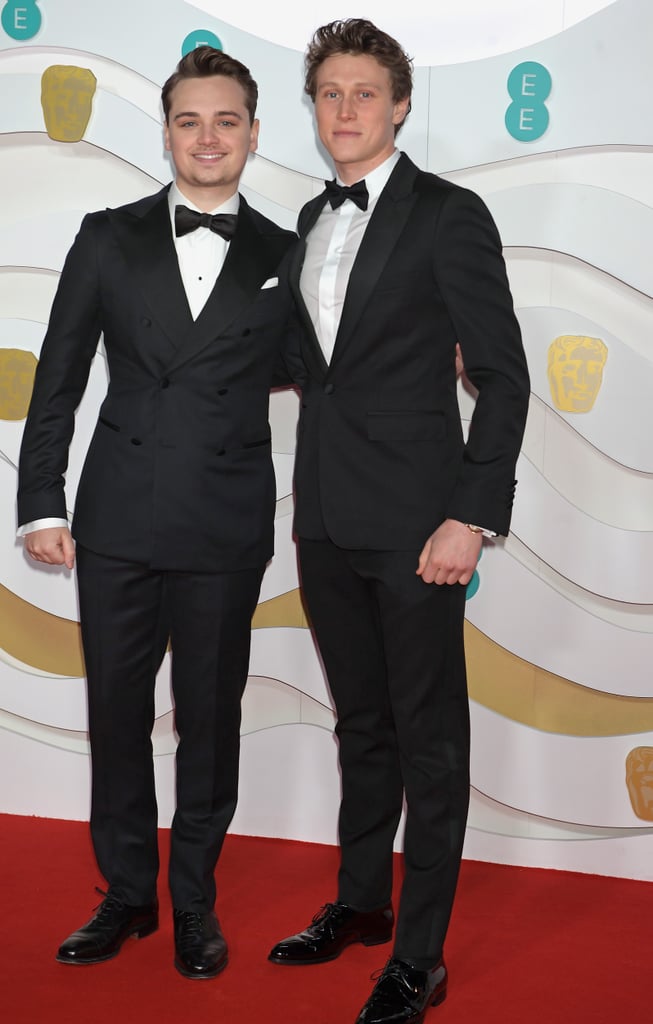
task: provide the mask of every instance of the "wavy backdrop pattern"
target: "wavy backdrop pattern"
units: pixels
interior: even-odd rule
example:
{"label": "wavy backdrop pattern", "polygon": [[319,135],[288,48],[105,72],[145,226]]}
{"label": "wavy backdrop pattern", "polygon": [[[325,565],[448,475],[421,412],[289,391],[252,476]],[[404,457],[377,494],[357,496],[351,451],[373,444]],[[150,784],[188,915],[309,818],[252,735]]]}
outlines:
{"label": "wavy backdrop pattern", "polygon": [[[414,109],[399,144],[419,163],[483,194],[499,226],[530,367],[533,389],[511,537],[486,546],[468,602],[467,638],[473,730],[472,799],[466,853],[477,858],[653,878],[653,476],[651,392],[653,388],[653,140],[648,99],[653,91],[648,41],[653,37],[653,11],[647,1],[533,3],[527,18],[515,0],[488,5],[466,0],[426,14],[418,3],[403,3],[400,14],[377,3],[372,16],[416,53]],[[310,110],[301,88],[301,48],[315,26],[346,11],[300,6],[284,24],[263,3],[251,3],[228,24],[215,0],[173,1],[156,21],[146,0],[108,5],[89,0],[82,15],[75,0],[39,0],[40,24],[3,17],[0,33],[0,81],[13,102],[0,106],[0,767],[3,811],[81,818],[88,815],[89,773],[85,699],[74,580],[66,572],[29,565],[14,537],[16,464],[31,382],[62,261],[85,211],[124,203],[159,187],[171,174],[162,144],[159,90],[188,37],[212,32],[228,50],[251,66],[261,86],[261,146],[245,172],[243,191],[264,212],[291,228],[301,204],[321,189],[328,166],[315,141]],[[339,783],[331,702],[298,597],[293,541],[291,485],[297,398],[288,393],[272,395],[271,410],[277,488],[276,555],[266,575],[254,626],[251,673],[244,705],[241,797],[233,831],[335,842]],[[545,68],[551,77],[546,130],[526,143],[506,128],[509,74],[525,62]],[[167,658],[158,677],[154,743],[161,823],[170,822],[175,741]],[[69,508],[107,376],[101,346],[78,416],[67,479]],[[461,417],[468,421],[474,398],[460,385]],[[540,103],[524,87],[523,108]],[[77,128],[60,111],[75,113]]]}

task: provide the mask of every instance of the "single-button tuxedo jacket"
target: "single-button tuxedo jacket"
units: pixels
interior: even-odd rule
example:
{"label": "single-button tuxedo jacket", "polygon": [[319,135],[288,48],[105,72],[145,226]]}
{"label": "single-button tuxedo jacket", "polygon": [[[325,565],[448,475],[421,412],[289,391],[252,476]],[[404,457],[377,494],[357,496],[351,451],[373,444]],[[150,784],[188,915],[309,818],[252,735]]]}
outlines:
{"label": "single-button tuxedo jacket", "polygon": [[241,197],[237,228],[217,283],[197,321],[192,320],[179,270],[170,221],[167,187],[157,194],[121,208],[86,215],[62,273],[40,359],[22,445],[19,478],[18,515],[20,524],[45,517],[66,517],[64,478],[76,411],[102,331],[110,382],[80,479],[73,520],[73,535],[82,545],[101,554],[148,564],[153,568],[192,571],[225,571],[262,565],[272,556],[275,487],[268,416],[269,393],[289,312],[289,289],[275,285],[281,261],[297,237],[262,216]]}
{"label": "single-button tuxedo jacket", "polygon": [[[351,272],[332,358],[326,363],[299,288],[306,237],[326,202],[323,194],[305,206],[299,217],[300,242],[292,261],[291,282],[303,327],[301,349],[308,374],[303,386],[295,475],[297,495],[295,529],[300,538],[330,540],[347,549],[418,550],[446,517],[476,524],[503,534],[508,533],[515,485],[514,474],[524,428],[529,394],[529,378],[496,227],[484,203],[473,193],[421,170],[402,154],[372,213]],[[479,391],[468,437],[464,439],[456,393],[455,344],[461,344],[467,377]]]}

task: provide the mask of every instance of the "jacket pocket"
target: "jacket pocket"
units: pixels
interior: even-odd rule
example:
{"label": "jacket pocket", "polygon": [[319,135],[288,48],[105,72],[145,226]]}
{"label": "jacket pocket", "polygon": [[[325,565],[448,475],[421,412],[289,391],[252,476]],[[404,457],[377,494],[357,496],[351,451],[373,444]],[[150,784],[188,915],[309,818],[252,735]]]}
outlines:
{"label": "jacket pocket", "polygon": [[108,420],[104,416],[99,416],[98,419],[99,423],[102,423],[103,425],[116,432],[121,432],[121,427]]}

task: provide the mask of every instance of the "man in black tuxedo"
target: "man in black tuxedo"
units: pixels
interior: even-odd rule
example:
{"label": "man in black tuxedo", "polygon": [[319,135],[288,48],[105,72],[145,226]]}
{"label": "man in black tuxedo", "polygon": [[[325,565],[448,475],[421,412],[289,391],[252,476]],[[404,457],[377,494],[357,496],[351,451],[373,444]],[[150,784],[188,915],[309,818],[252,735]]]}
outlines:
{"label": "man in black tuxedo", "polygon": [[[214,870],[237,799],[240,703],[248,671],[251,623],[266,562],[272,557],[275,490],[267,403],[288,315],[288,289],[279,287],[280,262],[296,238],[253,210],[236,190],[246,159],[258,147],[257,88],[246,66],[218,51],[204,46],[188,54],[162,88],[166,144],[175,166],[176,182],[155,195],[121,208],[88,214],[66,259],[42,351],[21,451],[18,512],[27,552],[38,561],[77,567],[82,634],[87,674],[92,771],[91,831],[98,864],[110,887],[96,915],[62,944],[56,958],[66,964],[90,964],[115,956],[128,935],[144,936],[157,929],[157,819],[151,742],[155,676],[170,636],[177,733],[177,805],[172,827],[169,881],[174,909],[175,965],[188,978],[211,978],[227,964],[227,948],[214,911]],[[74,546],[67,525],[63,478],[74,418],[102,331],[110,380],[80,481],[73,523]]]}
{"label": "man in black tuxedo", "polygon": [[[325,906],[305,930],[277,944],[269,955],[273,963],[301,965],[332,960],[351,942],[382,943],[392,938],[392,845],[406,797],[405,872],[392,955],[358,1019],[359,1024],[416,1024],[447,992],[443,948],[458,875],[467,814],[469,779],[469,718],[463,642],[465,587],[474,572],[484,535],[508,533],[516,464],[528,406],[529,380],[496,228],[478,196],[420,169],[395,149],[394,138],[410,109],[411,63],[397,42],[366,20],[350,19],[320,28],[306,55],[306,90],[314,102],[319,137],[334,161],[338,179],[300,212],[300,245],[289,273],[304,328],[302,352],[308,375],[303,390],[296,465],[296,519],[303,590],[336,705],[342,787],[339,827],[341,860],[336,901]],[[463,437],[456,395],[456,343],[478,396],[467,442]]]}

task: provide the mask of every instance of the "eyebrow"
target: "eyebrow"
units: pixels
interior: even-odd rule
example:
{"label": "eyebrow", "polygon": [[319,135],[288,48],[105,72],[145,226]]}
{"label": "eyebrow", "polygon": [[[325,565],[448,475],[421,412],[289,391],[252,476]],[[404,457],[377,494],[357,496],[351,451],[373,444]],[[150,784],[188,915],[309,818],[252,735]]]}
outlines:
{"label": "eyebrow", "polygon": [[[231,116],[240,120],[243,120],[243,116],[239,112],[231,110],[220,110],[214,112],[212,116],[217,117]],[[197,118],[201,116],[197,111],[182,111],[175,115],[173,119],[175,121],[181,118],[193,117]]]}
{"label": "eyebrow", "polygon": [[[368,87],[379,88],[379,83],[371,81],[369,82],[363,81],[351,83],[356,87]],[[340,86],[342,83],[335,81],[318,82],[318,88]]]}

